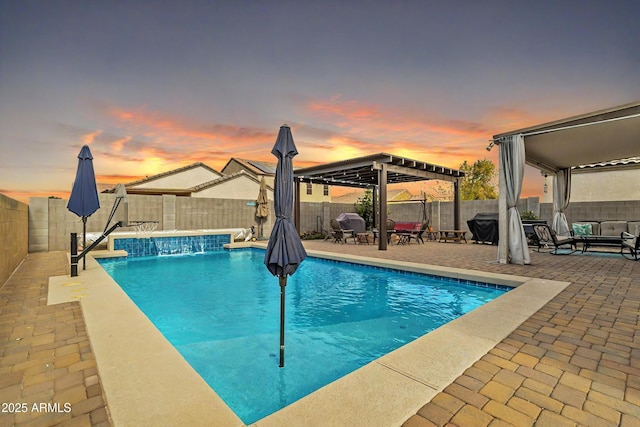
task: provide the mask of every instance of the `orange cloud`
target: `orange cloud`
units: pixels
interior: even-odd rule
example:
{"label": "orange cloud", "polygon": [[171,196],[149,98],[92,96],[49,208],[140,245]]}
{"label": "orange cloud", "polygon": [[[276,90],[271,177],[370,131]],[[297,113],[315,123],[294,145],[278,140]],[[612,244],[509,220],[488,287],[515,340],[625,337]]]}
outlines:
{"label": "orange cloud", "polygon": [[110,110],[110,114],[117,119],[124,128],[131,131],[130,134],[139,134],[151,138],[160,138],[171,146],[181,145],[186,142],[212,142],[230,149],[237,146],[239,140],[245,143],[263,143],[273,139],[273,133],[262,129],[228,125],[195,123],[182,117],[173,117],[157,112],[150,113],[143,110],[136,111],[114,108]]}
{"label": "orange cloud", "polygon": [[[290,124],[300,153],[294,160],[296,167],[303,167],[381,152],[387,152],[448,167],[457,168],[465,160],[472,162],[479,159],[488,158],[497,164],[497,149],[490,153],[485,151],[489,138],[502,129],[524,126],[533,121],[522,109],[504,107],[494,108],[480,121],[466,120],[456,117],[443,117],[438,112],[419,110],[404,111],[355,100],[347,100],[339,95],[327,99],[313,100],[306,103],[303,111],[310,116],[309,122],[321,124],[312,127],[305,122]],[[145,176],[197,162],[202,162],[220,171],[232,156],[270,162],[277,161],[270,153],[278,130],[213,123],[206,123],[143,108],[110,107],[105,110],[114,121],[120,135],[97,134],[108,169],[115,175],[127,175],[130,170]]]}
{"label": "orange cloud", "polygon": [[491,137],[491,128],[483,123],[455,118],[441,118],[432,112],[385,109],[375,105],[367,105],[354,101],[343,100],[341,96],[335,96],[327,100],[315,100],[306,104],[307,110],[314,120],[329,121],[328,126],[336,126],[340,128],[339,139],[334,135],[321,135],[317,129],[313,129],[313,133],[323,138],[321,146],[334,150],[343,149],[345,144],[350,146],[352,151],[359,151],[363,154],[371,154],[377,152],[387,152],[421,160],[429,161],[451,167],[456,167],[464,160],[474,160],[487,154],[482,151],[486,146],[485,142]]}
{"label": "orange cloud", "polygon": [[89,145],[95,141],[95,139],[103,132],[100,130],[96,130],[89,133],[85,134],[81,136],[81,140],[85,145]]}
{"label": "orange cloud", "polygon": [[334,117],[343,120],[353,121],[356,120],[370,120],[380,118],[382,114],[377,106],[369,105],[364,105],[356,101],[341,101],[341,96],[334,96],[329,102],[317,101],[313,101],[307,104],[307,108],[312,112],[324,115],[330,118]]}
{"label": "orange cloud", "polygon": [[111,142],[110,147],[113,151],[121,152],[126,144],[132,140],[132,138],[130,137],[123,137],[125,138],[120,138],[115,140]]}

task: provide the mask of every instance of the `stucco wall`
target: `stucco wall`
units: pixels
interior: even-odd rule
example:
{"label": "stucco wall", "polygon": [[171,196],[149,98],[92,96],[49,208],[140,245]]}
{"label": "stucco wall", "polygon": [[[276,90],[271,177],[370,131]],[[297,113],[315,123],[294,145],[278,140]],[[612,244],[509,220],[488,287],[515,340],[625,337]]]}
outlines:
{"label": "stucco wall", "polygon": [[[640,201],[640,166],[636,165],[626,167],[618,167],[614,169],[604,169],[600,171],[586,170],[588,171],[576,170],[572,172],[571,195],[571,202],[618,201],[633,200]],[[548,189],[546,194],[545,192],[542,199],[543,203],[552,203],[553,199],[553,188],[554,176],[550,175],[547,178]]]}
{"label": "stucco wall", "polygon": [[[245,176],[239,176],[234,179],[229,180],[214,186],[192,194],[192,197],[203,198],[220,198],[229,199],[252,200],[256,200],[260,189],[260,184]],[[273,191],[267,190],[268,199],[273,201]]]}
{"label": "stucco wall", "polygon": [[28,251],[28,205],[8,197],[0,193],[0,285],[1,287],[26,256]]}

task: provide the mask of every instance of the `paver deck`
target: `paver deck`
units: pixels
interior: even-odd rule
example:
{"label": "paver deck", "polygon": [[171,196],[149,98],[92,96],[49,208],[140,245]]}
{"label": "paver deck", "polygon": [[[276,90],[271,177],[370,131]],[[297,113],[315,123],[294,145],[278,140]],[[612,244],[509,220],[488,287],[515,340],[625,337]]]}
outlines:
{"label": "paver deck", "polygon": [[[387,251],[378,251],[375,245],[334,244],[320,241],[305,241],[305,248],[474,270],[571,282],[569,286],[439,393],[402,425],[406,427],[435,426],[590,426],[640,426],[640,263],[615,256],[572,255],[566,256],[532,253],[532,264],[527,266],[495,264],[497,248],[487,245],[434,243],[390,246]],[[0,290],[0,402],[70,402],[72,412],[52,412],[0,413],[0,426],[110,425],[107,409],[80,306],[77,302],[46,306],[48,276],[68,274],[65,253],[39,253],[30,255]]]}
{"label": "paver deck", "polygon": [[49,276],[69,274],[66,255],[61,252],[29,254],[21,265],[0,289],[0,405],[0,426],[30,427],[35,426],[93,426],[106,427],[111,425],[95,360],[87,334],[80,303],[74,302],[47,306],[47,288]]}

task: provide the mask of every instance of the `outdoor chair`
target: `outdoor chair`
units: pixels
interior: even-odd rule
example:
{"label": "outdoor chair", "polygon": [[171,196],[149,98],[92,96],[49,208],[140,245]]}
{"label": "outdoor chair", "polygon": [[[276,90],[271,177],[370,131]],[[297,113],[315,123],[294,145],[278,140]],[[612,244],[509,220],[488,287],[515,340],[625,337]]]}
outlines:
{"label": "outdoor chair", "polygon": [[[640,240],[640,236],[636,236],[632,234],[626,232],[622,232],[621,235],[622,240],[621,247],[621,254],[623,257],[637,261],[639,258]],[[630,256],[625,255],[625,250],[628,250]]]}
{"label": "outdoor chair", "polygon": [[[575,252],[577,249],[577,242],[572,235],[570,236],[559,236],[546,224],[533,224],[533,230],[536,236],[537,240],[538,252],[540,252],[541,248],[553,248],[549,253],[556,254],[567,254]],[[572,251],[567,253],[562,253],[558,252],[561,246],[566,246],[568,245],[571,247]]]}
{"label": "outdoor chair", "polygon": [[352,238],[354,241],[354,245],[356,242],[356,238],[354,230],[348,229],[343,229],[337,219],[331,219],[330,223],[331,225],[333,238],[334,238],[333,242],[336,243],[341,242],[345,244],[348,238]]}
{"label": "outdoor chair", "polygon": [[423,234],[427,231],[429,226],[429,222],[423,222],[420,228],[416,230],[410,230],[405,232],[399,233],[400,239],[399,244],[410,244],[412,239],[413,239],[419,244],[424,242],[423,238]]}

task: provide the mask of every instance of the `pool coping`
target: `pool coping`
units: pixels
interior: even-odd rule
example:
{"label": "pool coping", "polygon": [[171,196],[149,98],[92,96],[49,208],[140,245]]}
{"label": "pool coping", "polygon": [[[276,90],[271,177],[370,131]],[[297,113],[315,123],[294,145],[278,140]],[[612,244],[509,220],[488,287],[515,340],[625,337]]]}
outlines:
{"label": "pool coping", "polygon": [[[259,427],[294,425],[400,425],[521,324],[566,287],[570,283],[438,266],[309,250],[309,256],[470,280],[482,281],[514,287],[510,292],[421,337],[327,385],[251,425]],[[80,301],[111,417],[114,425],[164,425],[241,426],[245,425],[163,336],[95,260],[94,257],[127,255],[121,251],[103,251],[88,257],[86,270],[77,277],[59,276],[49,278],[48,304],[53,304],[76,300]],[[263,242],[229,246],[265,248]]]}

